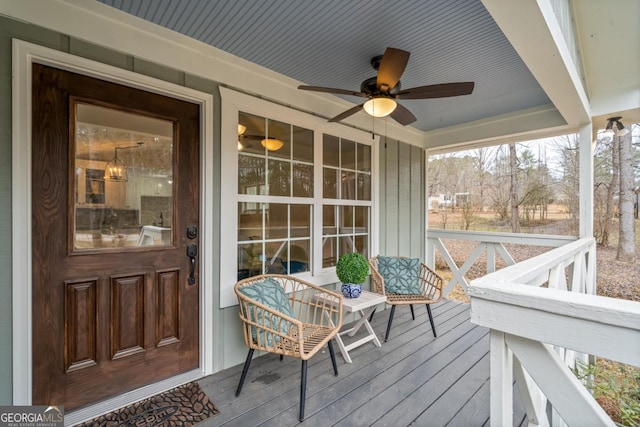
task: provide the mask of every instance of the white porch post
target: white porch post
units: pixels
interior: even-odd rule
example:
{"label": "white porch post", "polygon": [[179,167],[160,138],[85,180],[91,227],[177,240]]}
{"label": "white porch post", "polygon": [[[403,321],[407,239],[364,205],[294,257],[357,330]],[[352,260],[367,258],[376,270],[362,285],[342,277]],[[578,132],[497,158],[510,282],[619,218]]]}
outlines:
{"label": "white porch post", "polygon": [[424,192],[425,196],[424,205],[425,217],[424,256],[425,264],[431,268],[435,268],[435,248],[433,242],[428,238],[429,228],[429,179],[428,168],[429,150],[423,150],[425,164],[424,181]]}
{"label": "white porch post", "polygon": [[513,355],[511,351],[508,347],[505,338],[505,333],[492,329],[490,333],[490,423],[491,427],[510,427],[513,423]]}
{"label": "white porch post", "polygon": [[594,166],[593,155],[595,142],[591,123],[580,128],[579,133],[579,231],[579,238],[587,238],[593,236],[593,213],[594,199],[593,195],[594,177]]}

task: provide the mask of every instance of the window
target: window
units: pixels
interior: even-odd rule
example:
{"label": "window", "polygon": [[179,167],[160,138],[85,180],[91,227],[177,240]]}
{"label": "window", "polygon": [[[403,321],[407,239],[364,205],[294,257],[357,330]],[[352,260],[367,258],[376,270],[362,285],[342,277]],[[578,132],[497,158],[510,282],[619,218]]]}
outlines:
{"label": "window", "polygon": [[[323,139],[323,196],[325,203],[330,199],[334,199],[330,204],[323,204],[322,267],[328,267],[335,266],[339,257],[342,253],[359,252],[368,257],[369,251],[369,241],[371,201],[371,146],[335,136],[324,134]],[[354,201],[365,201],[358,204]]]}
{"label": "window", "polygon": [[355,251],[368,255],[375,251],[375,241],[370,231],[375,229],[374,189],[375,140],[369,134],[341,125],[329,124],[323,119],[222,88],[222,138],[222,196],[224,204],[221,220],[221,307],[238,304],[232,289],[237,280],[265,273],[298,274],[315,283],[324,284],[337,281],[334,267],[340,254]]}
{"label": "window", "polygon": [[[310,271],[311,235],[311,224],[313,201],[313,172],[314,166],[313,131],[300,127],[241,112],[238,117],[238,237],[238,279],[265,273],[291,274]],[[280,200],[289,198],[286,202],[269,203],[270,195]],[[303,198],[302,203],[293,203],[293,198]]]}

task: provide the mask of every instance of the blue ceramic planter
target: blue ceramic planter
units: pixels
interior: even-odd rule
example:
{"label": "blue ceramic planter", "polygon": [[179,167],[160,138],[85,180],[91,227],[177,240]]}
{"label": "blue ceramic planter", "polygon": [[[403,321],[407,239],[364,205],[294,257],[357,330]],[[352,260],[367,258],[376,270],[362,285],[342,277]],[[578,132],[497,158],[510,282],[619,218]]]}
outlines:
{"label": "blue ceramic planter", "polygon": [[352,284],[344,283],[346,284],[342,284],[341,290],[343,295],[348,298],[358,298],[360,295],[362,291],[362,285],[360,284]]}

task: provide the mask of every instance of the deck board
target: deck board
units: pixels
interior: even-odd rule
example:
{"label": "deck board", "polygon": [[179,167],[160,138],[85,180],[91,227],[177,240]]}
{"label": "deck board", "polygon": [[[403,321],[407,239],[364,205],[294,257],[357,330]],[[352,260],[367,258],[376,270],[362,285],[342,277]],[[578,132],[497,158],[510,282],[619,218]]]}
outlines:
{"label": "deck board", "polygon": [[[481,426],[487,424],[489,416],[489,343],[488,330],[470,323],[469,305],[452,301],[444,301],[432,307],[438,338],[433,338],[425,307],[415,307],[416,321],[412,320],[409,307],[398,307],[388,343],[383,342],[389,310],[377,313],[371,323],[382,344],[381,348],[369,343],[349,351],[354,363],[346,363],[336,348],[339,375],[334,377],[328,351],[315,355],[308,363],[307,395],[305,412],[306,418],[302,425],[298,420],[300,376],[300,360],[291,358],[280,359],[276,354],[254,358],[241,394],[236,399],[235,392],[242,368],[241,364],[199,380],[200,384],[220,410],[220,414],[204,422],[200,426],[362,426],[383,425],[400,426]],[[524,414],[521,405],[516,405],[514,420],[523,420]]]}

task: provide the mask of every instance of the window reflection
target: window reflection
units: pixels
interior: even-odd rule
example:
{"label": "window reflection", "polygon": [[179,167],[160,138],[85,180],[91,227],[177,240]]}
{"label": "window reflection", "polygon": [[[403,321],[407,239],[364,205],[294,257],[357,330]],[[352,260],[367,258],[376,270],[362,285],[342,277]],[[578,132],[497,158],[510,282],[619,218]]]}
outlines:
{"label": "window reflection", "polygon": [[74,250],[108,249],[147,246],[172,246],[173,212],[173,122],[80,102],[74,104],[74,171],[75,207],[73,220],[75,229],[73,246]]}
{"label": "window reflection", "polygon": [[239,202],[238,207],[238,279],[249,277],[262,273],[289,274],[310,271],[310,249],[312,216],[311,211],[311,205],[299,204]]}
{"label": "window reflection", "polygon": [[328,199],[335,199],[334,204],[323,206],[323,234],[322,249],[323,267],[333,267],[341,254],[355,251],[367,256],[369,251],[370,216],[371,206],[355,206],[351,200],[364,201],[371,201],[371,188],[372,184],[371,175],[371,146],[325,134],[323,138],[323,198]]}

